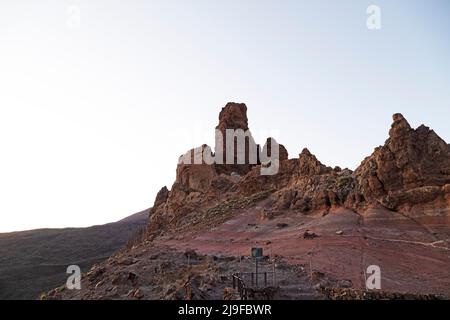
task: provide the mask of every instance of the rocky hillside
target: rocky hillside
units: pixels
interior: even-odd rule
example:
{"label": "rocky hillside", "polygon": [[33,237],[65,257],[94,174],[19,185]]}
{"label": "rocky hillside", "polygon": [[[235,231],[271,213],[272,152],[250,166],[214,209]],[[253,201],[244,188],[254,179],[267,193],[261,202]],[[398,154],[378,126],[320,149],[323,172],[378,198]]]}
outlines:
{"label": "rocky hillside", "polygon": [[[348,169],[332,168],[323,164],[306,148],[295,158],[288,159],[287,150],[280,144],[280,167],[277,175],[261,175],[261,163],[237,165],[199,164],[178,164],[176,180],[169,192],[165,186],[157,196],[151,215],[150,227],[155,233],[174,225],[188,223],[191,214],[206,210],[225,201],[266,191],[272,204],[270,210],[291,210],[307,214],[327,214],[331,209],[345,208],[361,213],[373,206],[378,206],[403,213],[409,216],[427,214],[432,215],[447,214],[450,204],[450,146],[433,131],[423,125],[413,130],[401,114],[394,114],[389,136],[384,145],[376,148],[372,155],[366,158],[354,172]],[[243,104],[229,103],[220,111],[218,129],[222,131],[226,128],[248,130],[247,107]],[[203,146],[199,149],[204,153],[212,150],[207,146]],[[263,149],[271,147],[267,141]]]}
{"label": "rocky hillside", "polygon": [[[246,137],[244,156],[236,150],[227,157],[235,160],[233,164],[204,161],[212,157],[227,159],[226,140],[217,139],[214,149],[206,145],[193,149],[181,156],[176,171],[176,180],[170,190],[164,186],[157,195],[151,213],[146,241],[126,253],[133,263],[122,265],[115,256],[95,267],[81,292],[63,292],[62,288],[50,292],[48,298],[150,298],[175,298],[166,291],[182,293],[181,288],[162,290],[176,281],[164,273],[176,274],[180,265],[169,259],[157,262],[151,256],[169,248],[175,253],[192,252],[235,262],[216,266],[208,263],[208,272],[196,272],[187,266],[189,278],[183,280],[197,292],[197,297],[222,298],[214,287],[219,282],[222,293],[227,292],[230,282],[229,275],[242,255],[247,256],[250,248],[256,245],[263,247],[277,273],[292,272],[281,282],[277,282],[278,297],[297,299],[306,298],[327,298],[328,287],[364,289],[365,270],[369,264],[379,265],[383,271],[383,290],[425,294],[430,293],[450,295],[450,156],[450,146],[428,127],[412,128],[401,114],[395,114],[388,138],[383,145],[378,147],[354,170],[329,167],[322,163],[305,147],[297,157],[289,158],[285,147],[269,137],[262,147],[254,142],[250,132]],[[231,129],[248,130],[247,108],[244,104],[229,103],[220,111],[216,134]],[[262,175],[262,170],[275,164],[279,170],[275,175]],[[154,278],[143,277],[143,270],[152,270]],[[214,282],[206,282],[206,274],[216,277]],[[271,159],[270,155],[278,149],[278,159]],[[252,150],[258,150],[256,161],[252,160]],[[198,279],[198,286],[188,281],[191,277]],[[244,163],[236,164],[240,157],[245,159]],[[202,161],[192,162],[199,155]],[[134,273],[131,280],[125,276]],[[185,259],[180,264],[190,264]],[[249,268],[242,265],[241,271]]]}
{"label": "rocky hillside", "polygon": [[93,264],[104,260],[119,249],[123,249],[134,233],[146,226],[149,210],[145,210],[115,223],[84,228],[48,229],[43,229],[0,234],[0,299],[37,299],[40,294],[62,283],[69,276],[66,272],[68,265],[79,265],[82,271],[88,271]]}

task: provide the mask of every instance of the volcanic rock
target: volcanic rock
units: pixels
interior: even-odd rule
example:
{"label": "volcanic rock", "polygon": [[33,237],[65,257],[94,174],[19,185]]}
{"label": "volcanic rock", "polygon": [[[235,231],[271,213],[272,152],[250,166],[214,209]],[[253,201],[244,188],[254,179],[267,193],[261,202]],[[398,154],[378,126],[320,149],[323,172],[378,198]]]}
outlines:
{"label": "volcanic rock", "polygon": [[274,138],[268,137],[262,151],[262,155],[265,155],[269,157],[269,158],[273,156],[272,153],[272,143],[278,147],[278,157],[279,161],[283,161],[288,159],[288,152],[286,148],[282,145],[277,142]]}
{"label": "volcanic rock", "polygon": [[165,185],[164,187],[160,189],[160,190],[157,194],[156,198],[154,202],[154,206],[155,208],[162,204],[166,202],[169,195],[169,191]]}
{"label": "volcanic rock", "polygon": [[396,114],[392,117],[394,121],[389,132],[389,137],[383,146],[376,148],[372,155],[365,159],[355,172],[356,182],[356,189],[352,192],[353,200],[356,204],[367,203],[379,203],[388,208],[394,210],[410,209],[416,202],[430,202],[443,195],[441,188],[450,182],[450,149],[447,143],[440,138],[436,133],[423,125],[414,130],[410,126],[406,119],[400,114]]}
{"label": "volcanic rock", "polygon": [[238,103],[230,102],[229,101],[219,114],[219,123],[216,128],[224,133],[226,129],[237,129],[248,130],[247,106],[243,103]]}
{"label": "volcanic rock", "polygon": [[331,170],[331,168],[327,167],[317,160],[317,158],[313,155],[311,153],[307,148],[304,148],[300,154],[299,157],[299,161],[298,172],[300,175],[309,176],[318,175],[332,171]]}
{"label": "volcanic rock", "polygon": [[[246,105],[242,103],[236,103],[230,102],[222,109],[219,115],[219,123],[216,128],[216,136],[215,153],[218,173],[232,174],[230,172],[235,172],[241,175],[244,175],[250,171],[253,165],[258,164],[258,148],[252,136],[248,126],[247,109]],[[245,134],[245,146],[244,150],[238,150],[237,141],[228,141],[231,139],[227,139],[227,129],[231,129],[238,133],[236,130],[240,130],[242,134]],[[227,163],[227,147],[234,146],[233,163]],[[244,160],[244,164],[238,164],[239,152],[240,151],[244,153],[239,155],[242,156]],[[254,161],[251,160],[253,156]]]}
{"label": "volcanic rock", "polygon": [[[225,164],[209,163],[203,160],[215,156],[224,150],[222,145],[216,143],[216,154],[212,154],[211,148],[205,145],[192,150],[181,158],[189,161],[180,162],[177,168],[176,180],[170,192],[163,188],[158,195],[150,219],[151,228],[159,230],[199,220],[210,209],[235,200],[260,194],[268,194],[268,208],[272,212],[283,210],[291,210],[305,214],[327,215],[332,209],[345,208],[363,213],[369,208],[377,206],[410,214],[420,215],[430,212],[443,214],[450,204],[450,147],[433,131],[423,125],[416,129],[412,129],[407,120],[400,114],[395,114],[388,138],[383,146],[376,148],[372,155],[366,158],[355,171],[338,167],[332,168],[324,165],[305,147],[297,158],[289,159],[287,150],[279,143],[279,169],[276,175],[261,175],[261,164]],[[220,112],[217,130],[224,133],[226,129],[237,129],[248,130],[247,108],[244,104],[228,103]],[[277,143],[274,139],[268,138],[261,153],[271,155],[272,151],[272,143]],[[214,211],[221,215],[226,215],[232,208],[226,205],[223,209]],[[250,133],[247,137],[247,143],[253,140]],[[234,160],[238,156],[235,149]]]}

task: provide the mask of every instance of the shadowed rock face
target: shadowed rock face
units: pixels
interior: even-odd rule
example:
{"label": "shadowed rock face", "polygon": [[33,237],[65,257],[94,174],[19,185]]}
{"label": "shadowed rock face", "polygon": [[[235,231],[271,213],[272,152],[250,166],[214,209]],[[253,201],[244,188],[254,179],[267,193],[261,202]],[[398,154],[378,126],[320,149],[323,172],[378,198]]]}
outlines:
{"label": "shadowed rock face", "polygon": [[[151,225],[156,232],[161,226],[168,227],[181,223],[189,223],[187,215],[202,212],[224,201],[249,197],[258,193],[267,193],[273,210],[292,210],[306,214],[327,214],[330,210],[342,207],[362,213],[373,206],[380,206],[407,214],[439,214],[447,212],[450,205],[450,147],[435,132],[424,126],[413,129],[401,114],[394,114],[389,136],[384,145],[376,148],[372,155],[366,158],[354,172],[348,169],[333,168],[325,166],[305,147],[297,159],[288,159],[288,153],[284,146],[279,145],[280,170],[275,176],[265,176],[260,174],[261,163],[238,165],[218,164],[178,165],[176,180],[170,192],[158,196],[151,217]],[[243,104],[229,103],[220,111],[218,129],[225,135],[225,129],[239,129],[248,130],[247,107]],[[271,146],[268,139],[261,151],[271,154]],[[200,148],[201,152],[211,152],[210,148],[204,145]]]}

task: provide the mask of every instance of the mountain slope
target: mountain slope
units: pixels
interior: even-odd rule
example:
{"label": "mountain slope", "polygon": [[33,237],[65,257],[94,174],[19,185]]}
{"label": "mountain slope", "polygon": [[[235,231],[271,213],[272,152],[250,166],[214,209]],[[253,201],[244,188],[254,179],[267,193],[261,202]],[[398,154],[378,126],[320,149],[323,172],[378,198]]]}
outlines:
{"label": "mountain slope", "polygon": [[37,299],[40,293],[44,292],[60,284],[69,276],[66,272],[68,265],[78,265],[83,272],[89,271],[92,265],[107,258],[116,251],[122,249],[135,231],[145,226],[148,220],[148,209],[120,221],[113,223],[85,228],[43,229],[0,234],[0,299]]}

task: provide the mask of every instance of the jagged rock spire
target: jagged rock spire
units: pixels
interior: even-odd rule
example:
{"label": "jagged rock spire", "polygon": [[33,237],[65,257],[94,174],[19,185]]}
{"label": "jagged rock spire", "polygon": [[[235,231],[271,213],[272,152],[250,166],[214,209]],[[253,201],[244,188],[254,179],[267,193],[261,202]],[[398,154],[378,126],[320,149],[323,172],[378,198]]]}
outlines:
{"label": "jagged rock spire", "polygon": [[221,111],[219,114],[219,123],[216,128],[217,129],[223,131],[226,129],[239,129],[248,130],[247,106],[243,103],[239,103],[229,102]]}
{"label": "jagged rock spire", "polygon": [[[252,136],[248,126],[247,109],[246,105],[243,103],[239,103],[229,102],[221,111],[219,115],[219,123],[216,128],[216,133],[215,150],[216,160],[223,159],[217,163],[223,162],[223,165],[220,164],[216,166],[218,173],[230,174],[233,172],[243,175],[247,173],[251,170],[252,166],[257,164],[258,156],[258,148]],[[241,129],[248,135],[245,138],[245,150],[241,150],[244,154],[240,156],[246,157],[245,158],[244,164],[238,164],[238,152],[240,151],[233,141],[228,141],[226,131],[228,129],[236,130]],[[227,163],[227,154],[226,149],[231,146],[227,144],[234,144],[233,164]],[[252,155],[256,161],[250,161]],[[255,154],[250,155],[250,152],[254,152]]]}

